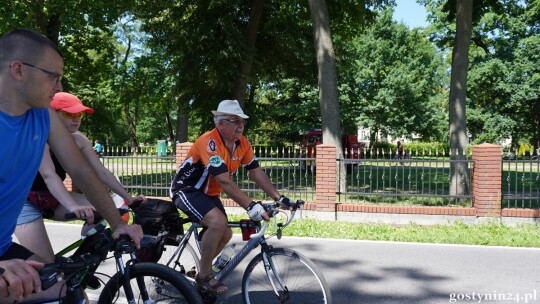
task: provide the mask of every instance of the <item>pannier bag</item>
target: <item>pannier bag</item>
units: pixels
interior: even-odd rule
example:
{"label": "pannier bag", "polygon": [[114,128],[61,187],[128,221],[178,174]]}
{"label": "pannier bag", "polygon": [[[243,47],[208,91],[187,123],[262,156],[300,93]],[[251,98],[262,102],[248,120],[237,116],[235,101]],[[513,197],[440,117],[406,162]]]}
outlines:
{"label": "pannier bag", "polygon": [[172,202],[158,199],[149,198],[146,203],[140,204],[138,208],[133,209],[134,215],[134,223],[141,225],[145,235],[152,235],[157,236],[160,231],[167,230],[169,235],[178,235],[183,234],[183,227],[181,223],[181,218],[176,207]]}
{"label": "pannier bag", "polygon": [[145,235],[141,241],[140,248],[135,250],[135,254],[139,262],[148,262],[157,263],[161,257],[163,250],[163,238],[149,235]]}

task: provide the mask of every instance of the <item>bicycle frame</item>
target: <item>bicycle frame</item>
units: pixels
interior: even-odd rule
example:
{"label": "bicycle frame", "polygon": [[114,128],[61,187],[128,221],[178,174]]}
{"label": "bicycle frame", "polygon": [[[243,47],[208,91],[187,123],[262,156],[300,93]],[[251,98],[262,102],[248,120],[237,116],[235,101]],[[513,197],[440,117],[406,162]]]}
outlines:
{"label": "bicycle frame", "polygon": [[[77,301],[77,303],[82,304],[87,303],[84,296],[84,291],[85,287],[82,284],[86,275],[94,273],[100,265],[106,258],[102,256],[102,253],[96,252],[92,249],[89,253],[89,250],[83,246],[91,243],[98,234],[103,233],[106,228],[106,223],[101,227],[97,226],[103,224],[97,224],[94,233],[90,233],[84,238],[78,240],[58,252],[55,256],[63,256],[72,251],[77,249],[71,257],[76,259],[87,254],[94,255],[101,255],[101,261],[88,267],[79,275],[70,277],[66,282],[67,292],[65,297],[72,296],[72,299]],[[127,298],[133,299],[134,296],[131,285],[129,282],[129,267],[137,261],[136,257],[133,251],[125,247],[125,250],[114,250],[114,257],[118,272],[125,275],[126,281],[122,284]],[[60,298],[56,298],[41,300],[34,303],[55,303],[64,298]],[[122,255],[123,252],[129,252],[131,259],[126,263],[124,263]],[[142,287],[140,291],[146,296],[148,295],[144,285],[139,282]],[[110,248],[106,248],[107,252]]]}
{"label": "bicycle frame", "polygon": [[[261,245],[261,252],[263,256],[264,263],[269,271],[267,273],[269,279],[276,290],[273,278],[271,277],[270,272],[271,272],[283,290],[285,285],[282,280],[274,269],[274,266],[268,258],[266,254],[266,250],[269,246],[266,241],[264,234],[270,222],[265,222],[263,227],[256,225],[257,233],[251,235],[249,240],[247,242],[232,258],[225,266],[225,267],[215,274],[214,278],[219,281],[225,279],[243,260],[248,254],[258,246]],[[191,226],[184,235],[176,250],[169,261],[168,260],[167,265],[174,261],[176,264],[176,259],[181,256],[186,244],[193,235],[199,251],[200,251],[198,230],[204,228],[201,224],[192,222]],[[227,227],[234,228],[241,228],[241,222],[229,222]]]}

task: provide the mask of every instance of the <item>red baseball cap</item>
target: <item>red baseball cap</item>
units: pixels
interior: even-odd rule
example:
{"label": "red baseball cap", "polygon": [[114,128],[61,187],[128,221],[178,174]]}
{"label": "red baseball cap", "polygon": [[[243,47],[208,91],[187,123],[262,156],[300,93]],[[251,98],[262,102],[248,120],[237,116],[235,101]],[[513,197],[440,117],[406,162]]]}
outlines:
{"label": "red baseball cap", "polygon": [[59,92],[55,94],[55,95],[50,105],[53,109],[58,110],[62,110],[68,113],[73,113],[71,114],[77,113],[84,112],[88,114],[93,114],[94,110],[90,107],[84,106],[80,99],[74,95],[64,92]]}

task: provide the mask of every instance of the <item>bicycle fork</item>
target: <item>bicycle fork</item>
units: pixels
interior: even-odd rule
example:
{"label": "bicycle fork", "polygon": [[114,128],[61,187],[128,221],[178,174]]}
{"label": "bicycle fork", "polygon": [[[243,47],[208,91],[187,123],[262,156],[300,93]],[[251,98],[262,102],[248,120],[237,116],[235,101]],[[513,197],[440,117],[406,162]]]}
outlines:
{"label": "bicycle fork", "polygon": [[[123,286],[126,298],[129,304],[135,304],[136,302],[134,294],[131,286],[130,279],[130,266],[134,264],[135,259],[134,253],[131,253],[132,259],[128,261],[125,267],[123,261],[121,254],[115,254],[116,262],[118,271],[122,274],[123,280]],[[146,284],[145,286],[144,278],[138,277],[136,279],[140,291],[140,295],[143,299],[143,303],[148,304],[153,304],[154,302],[150,299],[146,289]]]}
{"label": "bicycle fork", "polygon": [[[275,294],[280,302],[281,303],[285,303],[289,298],[289,293],[288,289],[276,268],[271,257],[268,256],[267,252],[263,251],[262,254],[263,261],[267,277],[273,288]],[[277,287],[276,283],[279,285]]]}

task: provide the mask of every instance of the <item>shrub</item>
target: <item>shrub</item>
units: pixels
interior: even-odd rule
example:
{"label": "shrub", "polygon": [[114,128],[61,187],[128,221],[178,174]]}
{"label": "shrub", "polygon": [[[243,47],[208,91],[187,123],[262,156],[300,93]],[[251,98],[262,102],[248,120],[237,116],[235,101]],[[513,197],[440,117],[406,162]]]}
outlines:
{"label": "shrub", "polygon": [[524,143],[520,144],[518,152],[518,157],[530,156],[532,155],[534,151],[534,147],[532,145]]}

